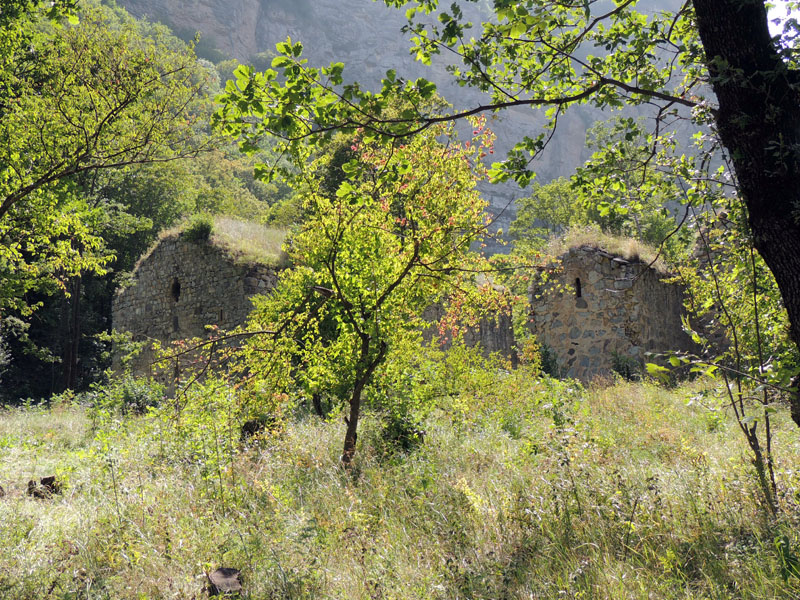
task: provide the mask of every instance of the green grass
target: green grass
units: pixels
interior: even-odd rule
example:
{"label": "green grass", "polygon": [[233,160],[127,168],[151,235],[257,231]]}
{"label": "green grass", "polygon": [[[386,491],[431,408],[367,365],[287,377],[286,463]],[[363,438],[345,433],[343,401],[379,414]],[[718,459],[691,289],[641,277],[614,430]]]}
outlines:
{"label": "green grass", "polygon": [[[242,446],[220,417],[208,442],[198,445],[169,422],[147,417],[106,418],[103,429],[92,430],[92,413],[75,406],[9,409],[0,412],[0,481],[7,493],[0,503],[0,598],[203,598],[204,572],[227,565],[242,569],[247,598],[475,598],[740,599],[800,597],[800,580],[781,567],[800,553],[797,464],[800,460],[800,435],[783,413],[775,424],[782,511],[775,520],[765,515],[745,446],[729,415],[712,419],[703,408],[687,402],[700,390],[700,382],[668,391],[647,383],[622,383],[585,390],[549,382],[520,381],[521,374],[496,375],[496,396],[485,394],[467,410],[445,405],[426,421],[424,444],[409,454],[387,453],[375,415],[365,419],[353,474],[343,473],[338,465],[343,427],[340,419],[296,418],[279,434],[262,436],[252,446]],[[51,500],[34,500],[23,494],[26,480],[56,473],[66,482],[65,493]],[[775,540],[787,536],[789,552],[778,551]]]}
{"label": "green grass", "polygon": [[557,257],[563,254],[572,248],[586,246],[604,250],[610,253],[632,261],[640,261],[648,264],[653,263],[653,267],[663,273],[667,272],[668,268],[662,257],[658,257],[658,249],[636,239],[611,235],[603,232],[595,226],[574,227],[559,235],[551,238],[545,250],[546,255]]}
{"label": "green grass", "polygon": [[287,234],[287,229],[273,228],[260,224],[227,217],[215,217],[212,238],[213,242],[226,248],[234,257],[237,261],[247,263],[256,263],[274,266],[286,266],[286,256],[281,248]]}
{"label": "green grass", "polygon": [[[229,217],[214,216],[209,242],[223,249],[239,264],[259,264],[280,268],[288,266],[288,258],[282,249],[288,230],[283,228],[275,228],[260,224]],[[138,260],[135,269],[148,258],[163,239],[175,237],[193,225],[191,220],[165,230],[160,233],[157,240]]]}

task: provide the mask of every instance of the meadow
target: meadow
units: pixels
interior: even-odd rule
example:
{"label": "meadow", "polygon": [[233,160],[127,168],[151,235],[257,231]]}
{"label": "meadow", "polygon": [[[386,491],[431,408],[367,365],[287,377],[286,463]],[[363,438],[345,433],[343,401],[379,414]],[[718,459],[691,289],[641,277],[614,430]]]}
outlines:
{"label": "meadow", "polygon": [[[773,422],[780,511],[773,517],[763,504],[747,448],[732,416],[716,399],[716,381],[698,381],[667,389],[648,382],[604,381],[588,386],[542,378],[520,370],[495,373],[491,387],[466,389],[438,403],[422,424],[423,433],[404,445],[388,437],[379,411],[369,411],[360,434],[358,452],[349,472],[340,467],[342,420],[336,409],[325,420],[298,408],[283,424],[245,438],[224,414],[236,393],[230,389],[206,390],[207,420],[170,416],[171,408],[128,414],[86,406],[86,398],[59,397],[47,406],[7,407],[0,412],[0,549],[0,599],[112,599],[205,598],[206,574],[221,566],[240,569],[244,598],[416,598],[788,599],[800,597],[800,474],[800,436],[783,409]],[[62,485],[61,492],[43,500],[26,495],[27,480],[55,474]]]}

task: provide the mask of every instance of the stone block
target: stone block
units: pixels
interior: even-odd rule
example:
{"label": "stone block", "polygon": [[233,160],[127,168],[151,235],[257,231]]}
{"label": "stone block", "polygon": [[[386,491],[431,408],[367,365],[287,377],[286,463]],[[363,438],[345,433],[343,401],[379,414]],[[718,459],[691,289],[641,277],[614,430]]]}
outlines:
{"label": "stone block", "polygon": [[625,278],[627,279],[615,279],[613,287],[617,290],[630,289],[633,284],[633,280]]}

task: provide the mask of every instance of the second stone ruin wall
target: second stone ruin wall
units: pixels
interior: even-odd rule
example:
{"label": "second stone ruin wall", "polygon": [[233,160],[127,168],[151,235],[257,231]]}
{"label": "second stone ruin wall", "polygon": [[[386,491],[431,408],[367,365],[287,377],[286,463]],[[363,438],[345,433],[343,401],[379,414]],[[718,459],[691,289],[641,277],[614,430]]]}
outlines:
{"label": "second stone ruin wall", "polygon": [[683,331],[681,322],[683,293],[681,287],[664,281],[665,276],[641,262],[628,261],[592,247],[571,248],[562,258],[560,270],[555,270],[550,279],[531,288],[531,329],[540,343],[545,345],[556,355],[562,375],[587,381],[596,376],[608,374],[622,362],[641,368],[645,361],[654,361],[653,357],[646,356],[647,352],[688,351],[693,349],[690,337]]}
{"label": "second stone ruin wall", "polygon": [[[476,325],[466,327],[463,339],[466,346],[471,347],[479,346],[483,355],[488,357],[491,353],[497,353],[516,364],[517,358],[511,313],[501,312],[493,317],[484,317]],[[423,313],[423,319],[434,324],[423,330],[423,338],[429,343],[436,337],[438,332],[435,324],[444,316],[445,309],[438,303],[426,309]],[[441,349],[447,350],[452,344],[450,340],[440,344]]]}

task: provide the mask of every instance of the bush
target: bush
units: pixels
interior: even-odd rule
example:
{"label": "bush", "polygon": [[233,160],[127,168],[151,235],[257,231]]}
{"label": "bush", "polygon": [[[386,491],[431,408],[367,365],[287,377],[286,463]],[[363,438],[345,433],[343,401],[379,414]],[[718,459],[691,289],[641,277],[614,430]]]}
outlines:
{"label": "bush", "polygon": [[381,435],[383,451],[390,454],[396,451],[409,452],[415,449],[424,442],[424,431],[421,424],[409,415],[398,415],[389,413],[384,420]]}
{"label": "bush", "polygon": [[107,411],[118,414],[144,414],[149,408],[159,406],[164,396],[164,386],[152,380],[126,375],[120,378],[112,380],[104,385],[95,387],[84,397],[94,409]]}
{"label": "bush", "polygon": [[208,241],[213,230],[214,226],[212,218],[207,215],[195,215],[190,220],[187,226],[183,232],[183,237],[188,241],[198,243]]}
{"label": "bush", "polygon": [[561,378],[565,376],[561,368],[558,363],[558,356],[554,350],[546,344],[542,343],[540,345],[539,352],[541,364],[541,371],[545,374],[557,379]]}
{"label": "bush", "polygon": [[619,375],[626,381],[637,381],[641,379],[642,371],[640,362],[631,356],[618,352],[612,351],[611,356],[612,370]]}

